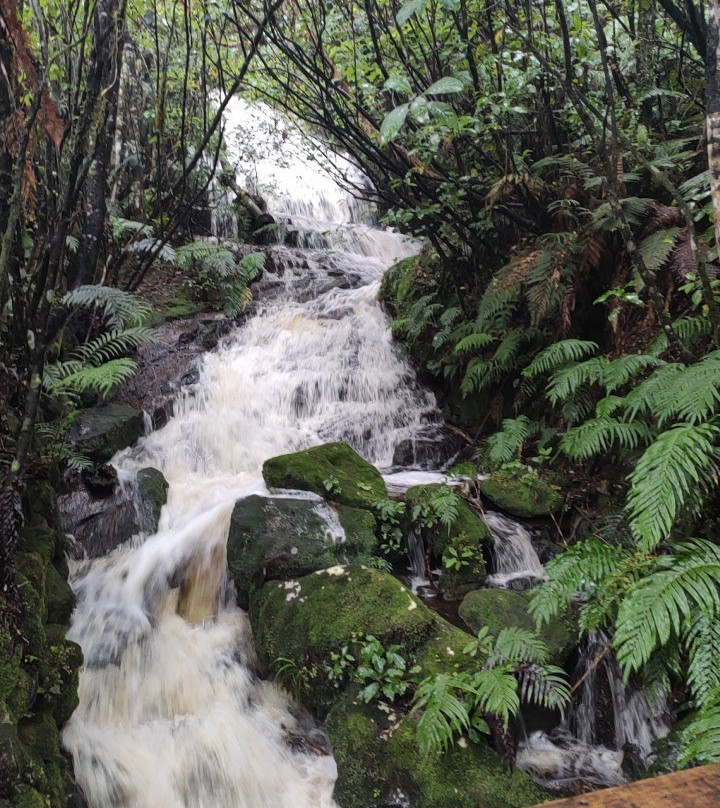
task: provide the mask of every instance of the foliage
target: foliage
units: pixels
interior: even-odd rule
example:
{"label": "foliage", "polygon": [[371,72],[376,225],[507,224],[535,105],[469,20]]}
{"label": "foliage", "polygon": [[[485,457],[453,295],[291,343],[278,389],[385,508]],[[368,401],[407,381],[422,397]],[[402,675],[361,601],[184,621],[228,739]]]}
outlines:
{"label": "foliage", "polygon": [[521,701],[550,708],[562,708],[569,701],[570,692],[562,670],[546,664],[547,650],[543,642],[533,633],[517,628],[503,629],[494,640],[485,626],[466,647],[465,654],[485,656],[483,667],[471,673],[440,674],[428,677],[420,682],[412,706],[421,713],[418,725],[418,736],[422,753],[427,754],[434,750],[444,750],[461,734],[489,733],[489,727],[482,716],[496,716],[506,727],[512,716],[517,714]]}
{"label": "foliage", "polygon": [[401,518],[405,511],[405,503],[386,498],[374,502],[373,509],[378,519],[380,535],[380,547],[384,554],[396,553],[401,550],[404,536],[401,524]]}

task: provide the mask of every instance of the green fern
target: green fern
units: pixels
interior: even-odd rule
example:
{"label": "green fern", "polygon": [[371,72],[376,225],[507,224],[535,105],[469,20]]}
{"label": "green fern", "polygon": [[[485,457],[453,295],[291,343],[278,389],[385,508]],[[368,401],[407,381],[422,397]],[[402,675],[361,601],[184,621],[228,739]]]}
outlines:
{"label": "green fern", "polygon": [[614,641],[618,662],[626,675],[643,668],[657,648],[665,645],[673,634],[678,639],[693,626],[698,611],[702,611],[715,621],[720,610],[720,547],[706,540],[695,539],[674,545],[675,552],[671,555],[659,556],[655,559],[653,572],[635,583],[619,607]]}
{"label": "green fern", "polygon": [[681,228],[677,227],[673,227],[657,231],[644,238],[639,244],[637,250],[639,256],[650,271],[659,271],[667,262],[676,244]]}
{"label": "green fern", "polygon": [[623,386],[641,372],[649,368],[656,368],[667,363],[653,355],[641,354],[629,354],[629,355],[610,361],[603,370],[603,380],[605,388],[609,395]]}
{"label": "green fern", "polygon": [[667,538],[677,517],[685,506],[696,501],[698,496],[712,482],[712,475],[716,468],[716,451],[715,442],[718,436],[718,426],[713,423],[698,424],[679,424],[660,434],[643,453],[629,477],[630,485],[626,506],[634,533],[644,548],[651,549]]}
{"label": "green fern", "polygon": [[692,719],[683,729],[680,738],[682,748],[678,760],[679,766],[686,766],[692,763],[701,764],[720,763],[720,702],[709,708],[705,708],[694,715]]}
{"label": "green fern", "polygon": [[456,736],[469,730],[471,721],[465,700],[458,697],[457,691],[464,692],[467,688],[467,678],[460,675],[436,674],[425,679],[420,683],[413,700],[413,709],[423,711],[418,722],[418,737],[421,753],[426,755],[433,751],[445,751]]}
{"label": "green fern", "polygon": [[687,621],[682,639],[684,649],[688,659],[687,680],[696,704],[702,708],[707,707],[720,700],[720,632],[720,616],[706,608],[699,608]]}
{"label": "green fern", "polygon": [[123,329],[142,325],[150,316],[152,309],[149,303],[129,293],[117,288],[98,285],[86,285],[77,287],[66,294],[62,301],[63,305],[70,307],[83,307],[100,309],[106,319],[108,327],[116,331]]}
{"label": "green fern", "polygon": [[582,362],[561,368],[553,373],[547,387],[546,393],[550,402],[554,405],[567,400],[582,387],[594,384],[603,385],[604,371],[608,361],[605,357],[595,357]]}
{"label": "green fern", "polygon": [[523,376],[530,377],[555,370],[571,362],[578,362],[594,353],[599,349],[597,343],[590,341],[575,339],[566,339],[553,344],[539,353],[534,359],[523,371]]}
{"label": "green fern", "polygon": [[504,419],[502,423],[502,429],[489,437],[487,442],[488,452],[488,458],[493,466],[499,466],[512,460],[518,453],[523,444],[533,435],[537,432],[539,425],[522,414],[518,417],[513,419]]}
{"label": "green fern", "polygon": [[589,420],[571,429],[563,435],[560,444],[561,450],[573,460],[585,460],[603,453],[609,452],[615,445],[624,449],[634,450],[650,439],[653,433],[652,428],[642,421],[624,422],[611,418],[603,417]]}

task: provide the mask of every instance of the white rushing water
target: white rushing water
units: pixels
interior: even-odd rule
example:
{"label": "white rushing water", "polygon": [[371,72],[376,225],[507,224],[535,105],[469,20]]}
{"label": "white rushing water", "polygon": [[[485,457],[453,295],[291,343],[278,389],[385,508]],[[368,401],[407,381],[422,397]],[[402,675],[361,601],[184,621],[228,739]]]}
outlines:
{"label": "white rushing water", "polygon": [[522,583],[532,585],[540,581],[544,576],[544,568],[532,544],[531,532],[518,521],[492,511],[485,511],[484,520],[493,539],[494,573],[487,578],[486,585],[493,587],[506,588]]}
{"label": "white rushing water", "polygon": [[[336,764],[323,748],[322,736],[294,709],[285,693],[256,676],[250,627],[226,579],[225,545],[233,504],[244,496],[267,493],[260,472],[266,458],[333,440],[345,440],[382,469],[390,466],[396,444],[439,420],[433,397],[416,385],[411,370],[393,348],[387,320],[376,299],[380,278],[387,265],[416,248],[397,236],[364,225],[340,240],[344,250],[273,248],[276,273],[264,273],[260,301],[253,315],[215,353],[205,356],[198,383],[184,392],[169,423],[114,459],[123,478],[148,465],[161,469],[169,482],[169,494],[157,535],[133,542],[104,558],[75,563],[71,572],[78,601],[69,636],[81,644],[85,655],[78,707],[64,731],[63,742],[72,755],[76,776],[91,808],[321,808],[331,806]],[[304,194],[276,199],[271,208],[292,217],[299,204],[306,229],[326,230],[329,220],[337,233],[358,209],[351,199],[306,166]]]}

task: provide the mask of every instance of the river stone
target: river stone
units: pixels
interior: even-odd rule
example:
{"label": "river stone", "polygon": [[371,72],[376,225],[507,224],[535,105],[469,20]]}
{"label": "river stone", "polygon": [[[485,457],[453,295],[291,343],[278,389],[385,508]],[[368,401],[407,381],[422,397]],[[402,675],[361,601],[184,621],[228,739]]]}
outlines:
{"label": "river stone", "polygon": [[[436,623],[435,614],[390,574],[372,568],[357,566],[335,566],[292,581],[267,583],[251,603],[250,613],[258,654],[262,663],[268,667],[281,658],[296,666],[319,665],[329,660],[329,653],[371,634],[386,643],[399,643],[409,655],[429,637]],[[309,703],[319,709],[327,706],[335,695],[319,677],[312,684],[312,690],[307,697]]]}
{"label": "river stone", "polygon": [[[530,593],[499,589],[482,589],[468,593],[460,604],[459,611],[460,616],[473,633],[486,625],[494,636],[504,628],[517,627],[531,631],[535,631],[535,622],[529,611]],[[567,661],[576,646],[578,635],[577,616],[571,607],[562,615],[553,619],[538,632],[546,644],[550,655],[550,663],[561,665]]]}
{"label": "river stone", "polygon": [[481,492],[498,507],[515,517],[524,518],[546,515],[557,512],[563,505],[563,497],[558,488],[552,486],[538,475],[536,471],[526,466],[520,469],[502,469],[495,471],[480,483]]}
{"label": "river stone", "polygon": [[237,502],[232,514],[227,545],[228,567],[235,583],[239,606],[248,608],[250,593],[268,580],[284,580],[305,575],[320,569],[370,555],[374,548],[375,538],[373,533],[365,530],[358,509],[348,509],[345,513],[345,523],[353,526],[344,540],[334,536],[327,520],[333,513],[324,501],[292,498],[251,496]]}
{"label": "river stone", "polygon": [[314,447],[300,452],[278,456],[265,461],[263,468],[263,478],[270,489],[295,489],[311,491],[322,496],[330,496],[339,503],[366,509],[387,496],[385,484],[378,470],[359,455],[347,443],[335,442]]}
{"label": "river stone", "polygon": [[141,436],[143,429],[142,412],[127,405],[118,403],[112,403],[82,411],[74,421],[70,431],[70,439],[78,452],[96,461],[107,461],[118,451],[132,444]]}
{"label": "river stone", "polygon": [[356,698],[357,690],[349,689],[333,706],[326,718],[326,729],[332,743],[338,770],[334,798],[342,808],[365,808],[369,806],[407,804],[408,798],[414,808],[518,808],[544,802],[548,797],[523,771],[507,769],[500,757],[486,742],[470,743],[465,740],[455,744],[445,753],[418,754],[417,719],[413,714],[401,718],[399,714],[379,708],[376,704],[366,705]]}

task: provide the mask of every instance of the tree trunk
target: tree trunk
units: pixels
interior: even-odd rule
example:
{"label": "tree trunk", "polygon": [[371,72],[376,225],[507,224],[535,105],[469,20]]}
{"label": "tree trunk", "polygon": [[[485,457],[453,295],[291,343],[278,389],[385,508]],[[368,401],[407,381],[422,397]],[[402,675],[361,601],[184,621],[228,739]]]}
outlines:
{"label": "tree trunk", "polygon": [[720,253],[720,75],[718,71],[720,66],[720,0],[710,0],[708,35],[706,59],[706,118],[708,162],[711,187],[716,243]]}

